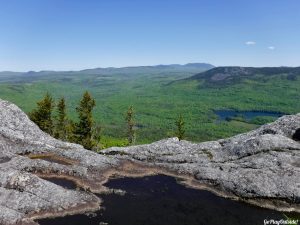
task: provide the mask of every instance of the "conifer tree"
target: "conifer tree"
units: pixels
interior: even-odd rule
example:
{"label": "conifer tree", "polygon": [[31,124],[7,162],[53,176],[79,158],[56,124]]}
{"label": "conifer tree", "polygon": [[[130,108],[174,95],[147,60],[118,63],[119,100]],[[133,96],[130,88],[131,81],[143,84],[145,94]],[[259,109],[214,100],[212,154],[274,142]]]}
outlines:
{"label": "conifer tree", "polygon": [[175,124],[177,128],[176,135],[180,141],[184,138],[185,132],[185,126],[184,128],[185,123],[182,115],[180,114],[175,122]]}
{"label": "conifer tree", "polygon": [[103,131],[103,127],[99,124],[94,124],[92,128],[92,138],[93,150],[95,151],[99,151],[101,148],[101,143],[100,145],[102,133]]}
{"label": "conifer tree", "polygon": [[38,102],[37,103],[37,108],[35,109],[30,113],[29,114],[30,119],[40,127],[40,129],[49,134],[52,135],[53,131],[52,111],[54,106],[54,103],[52,98],[50,94],[48,93],[46,93],[46,94],[42,100]]}
{"label": "conifer tree", "polygon": [[87,149],[92,149],[93,145],[92,138],[92,134],[93,120],[92,111],[95,106],[95,101],[92,97],[89,92],[86,91],[83,95],[78,107],[76,109],[77,112],[79,117],[79,121],[76,125],[75,130],[75,137],[78,143],[82,145]]}
{"label": "conifer tree", "polygon": [[76,144],[77,140],[75,137],[75,131],[76,125],[73,120],[68,119],[67,121],[66,128],[66,140],[70,142],[75,142]]}
{"label": "conifer tree", "polygon": [[65,98],[61,98],[58,103],[57,106],[57,117],[56,126],[55,137],[60,139],[63,140],[67,140],[68,138],[68,134],[67,136],[68,130],[68,121],[66,111],[66,107]]}
{"label": "conifer tree", "polygon": [[130,106],[128,109],[126,116],[127,128],[127,137],[129,145],[131,145],[135,143],[136,133],[135,135],[134,124],[135,126],[134,117],[134,111],[133,106]]}

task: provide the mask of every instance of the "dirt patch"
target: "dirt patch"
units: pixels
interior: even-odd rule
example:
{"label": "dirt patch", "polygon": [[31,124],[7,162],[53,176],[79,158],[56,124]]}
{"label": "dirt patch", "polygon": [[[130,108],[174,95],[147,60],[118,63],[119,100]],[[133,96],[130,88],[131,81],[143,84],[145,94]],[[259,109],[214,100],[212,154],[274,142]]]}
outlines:
{"label": "dirt patch", "polygon": [[44,160],[50,162],[56,163],[64,165],[71,165],[78,164],[79,162],[75,160],[66,158],[55,154],[39,154],[35,154],[29,153],[31,154],[24,155],[31,159],[39,159]]}
{"label": "dirt patch", "polygon": [[80,214],[87,212],[91,212],[99,210],[101,202],[102,201],[98,198],[95,198],[95,201],[91,202],[89,202],[81,203],[77,205],[61,211],[55,210],[49,210],[38,212],[36,212],[28,214],[28,218],[31,220],[36,220],[45,218],[49,218],[62,217],[67,215],[71,215]]}

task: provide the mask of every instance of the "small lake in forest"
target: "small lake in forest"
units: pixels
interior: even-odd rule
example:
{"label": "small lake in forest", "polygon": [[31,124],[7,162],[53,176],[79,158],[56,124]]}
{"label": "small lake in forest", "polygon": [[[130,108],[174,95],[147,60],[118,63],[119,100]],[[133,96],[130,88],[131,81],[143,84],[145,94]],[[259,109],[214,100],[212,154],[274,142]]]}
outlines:
{"label": "small lake in forest", "polygon": [[280,112],[264,111],[244,111],[226,110],[214,110],[214,113],[218,116],[218,120],[221,121],[231,120],[232,119],[237,117],[241,117],[247,121],[250,121],[256,117],[272,117],[275,119],[276,119],[286,114]]}
{"label": "small lake in forest", "polygon": [[[158,175],[139,178],[125,178],[111,179],[105,186],[115,189],[121,189],[126,191],[126,195],[106,194],[100,195],[104,202],[103,205],[104,208],[94,213],[68,216],[60,218],[37,220],[42,225],[263,225],[265,219],[272,219],[276,220],[285,219],[284,215],[280,212],[257,207],[244,203],[234,201],[217,196],[208,191],[192,189],[177,183],[175,178],[163,175]],[[61,181],[54,180],[52,181],[63,186]],[[291,216],[299,218],[299,213]],[[71,188],[69,183],[64,186]]]}

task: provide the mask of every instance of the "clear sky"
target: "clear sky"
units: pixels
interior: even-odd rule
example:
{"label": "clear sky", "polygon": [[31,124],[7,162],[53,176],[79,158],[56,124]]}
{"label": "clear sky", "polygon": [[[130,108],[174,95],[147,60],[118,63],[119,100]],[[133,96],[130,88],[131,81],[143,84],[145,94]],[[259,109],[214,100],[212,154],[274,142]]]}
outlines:
{"label": "clear sky", "polygon": [[97,67],[146,65],[199,62],[205,62],[220,66],[238,65],[243,66],[300,66],[300,0],[0,0],[0,70],[24,71],[33,70],[74,70]]}

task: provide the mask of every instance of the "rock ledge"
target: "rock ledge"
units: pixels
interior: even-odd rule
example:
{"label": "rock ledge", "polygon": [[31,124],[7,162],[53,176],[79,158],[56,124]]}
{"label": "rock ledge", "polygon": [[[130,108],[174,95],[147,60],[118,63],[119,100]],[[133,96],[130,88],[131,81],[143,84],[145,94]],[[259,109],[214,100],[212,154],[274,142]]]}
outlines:
{"label": "rock ledge", "polygon": [[[81,213],[98,209],[102,200],[92,193],[109,191],[102,185],[111,176],[115,174],[130,176],[140,176],[161,173],[184,178],[186,184],[198,188],[208,189],[220,195],[279,210],[292,211],[300,211],[300,145],[298,136],[300,132],[300,114],[295,115],[283,116],[273,123],[265,125],[253,131],[235,136],[231,138],[197,144],[172,138],[145,145],[120,148],[115,147],[104,150],[99,154],[86,150],[82,146],[57,140],[42,132],[16,105],[0,99],[0,211],[0,224],[6,225],[15,224],[36,224],[33,219],[76,213]],[[55,176],[73,180],[77,185],[89,191],[67,190],[42,178],[49,176]]]}

